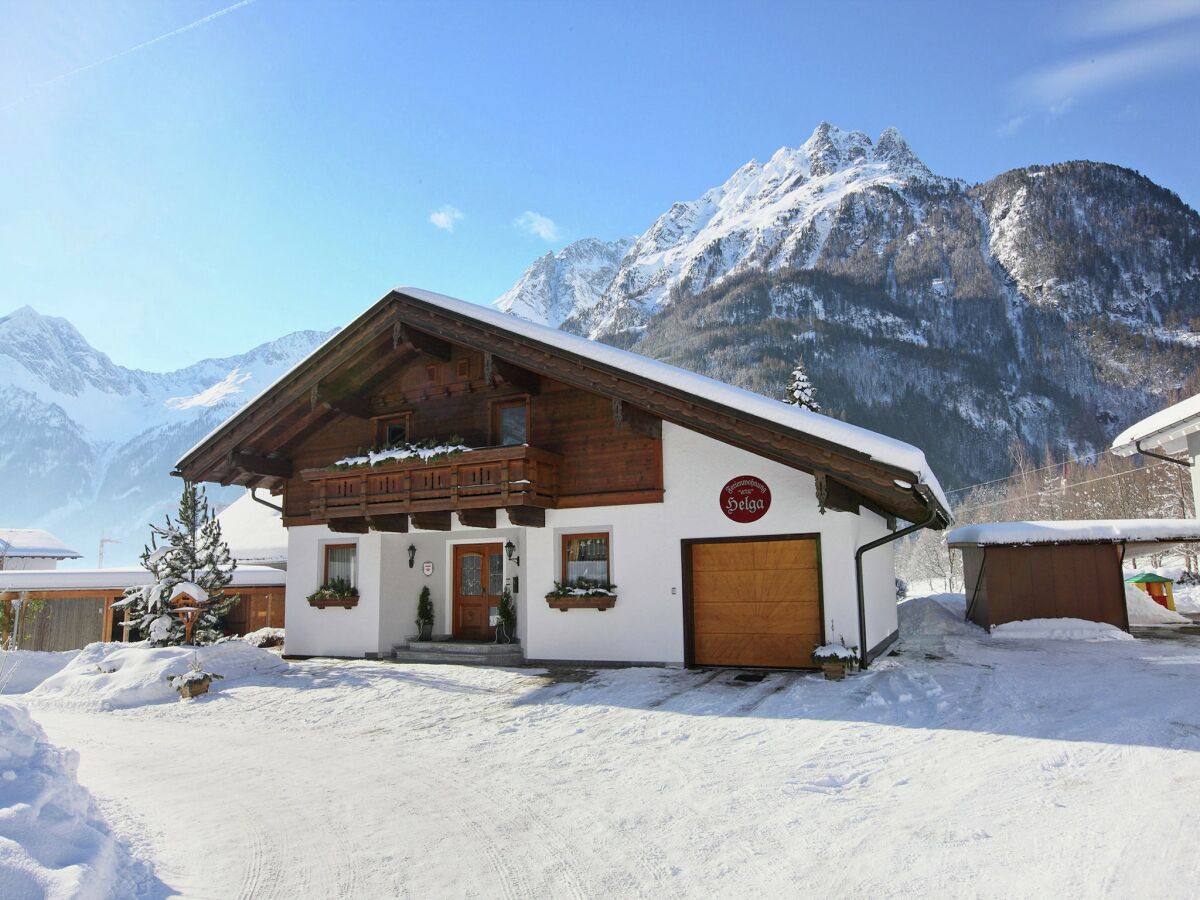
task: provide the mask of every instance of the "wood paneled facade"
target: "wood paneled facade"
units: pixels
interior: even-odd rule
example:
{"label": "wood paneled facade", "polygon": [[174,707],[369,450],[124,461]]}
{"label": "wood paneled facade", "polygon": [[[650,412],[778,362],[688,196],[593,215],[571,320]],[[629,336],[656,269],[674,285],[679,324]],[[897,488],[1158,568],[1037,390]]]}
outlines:
{"label": "wood paneled facade", "polygon": [[[80,649],[93,641],[123,641],[123,610],[113,610],[112,605],[123,597],[126,589],[121,587],[31,591],[11,591],[0,593],[0,604],[18,596],[35,601],[44,601],[34,620],[23,623],[21,641],[22,649],[55,651]],[[277,586],[264,586],[233,588],[227,590],[243,598],[232,609],[223,624],[223,633],[230,635],[241,635],[265,627],[284,628],[284,587],[282,583]]]}
{"label": "wood paneled facade", "polygon": [[968,619],[987,629],[1013,621],[1049,618],[1074,618],[1107,623],[1125,630],[1129,627],[1122,572],[1121,546],[1113,543],[1047,544],[1016,546],[995,545],[985,546],[967,545],[956,547],[962,551]]}
{"label": "wood paneled facade", "polygon": [[[282,447],[263,444],[263,453],[288,453],[291,474],[281,482],[286,525],[318,524],[340,516],[329,511],[348,481],[372,477],[371,494],[395,497],[407,488],[413,499],[393,502],[384,514],[524,505],[548,507],[594,506],[661,501],[663,484],[660,420],[556,380],[508,369],[504,370],[518,385],[498,376],[494,361],[481,352],[453,347],[444,360],[421,355],[397,354],[392,370],[380,374],[368,394],[356,397],[356,414],[340,414]],[[339,459],[386,446],[389,425],[400,424],[409,441],[461,439],[468,446],[484,449],[456,454],[441,461],[392,463],[330,472],[328,467]],[[504,474],[479,467],[507,458],[495,449],[500,439],[496,411],[501,405],[516,403],[526,407],[527,440],[536,469],[514,467]],[[468,487],[485,485],[535,485],[540,491],[530,502]],[[462,496],[450,499],[428,472],[441,468],[458,483],[460,470],[471,469],[471,478],[461,476]]]}

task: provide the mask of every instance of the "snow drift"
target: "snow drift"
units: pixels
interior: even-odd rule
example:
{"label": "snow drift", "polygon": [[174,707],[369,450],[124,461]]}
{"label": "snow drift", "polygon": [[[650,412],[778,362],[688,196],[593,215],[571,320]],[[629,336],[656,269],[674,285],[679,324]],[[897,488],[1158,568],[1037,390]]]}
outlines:
{"label": "snow drift", "polygon": [[1125,584],[1126,603],[1130,625],[1158,625],[1191,624],[1191,620],[1179,614],[1162,606],[1155,601],[1146,593],[1133,585]]}
{"label": "snow drift", "polygon": [[146,644],[96,643],[87,646],[61,671],[48,678],[27,695],[31,701],[45,701],[78,708],[103,710],[132,707],[175,700],[178,696],[168,683],[169,678],[187,673],[195,661],[205,671],[222,675],[221,687],[234,680],[287,667],[278,655],[239,640],[234,640],[200,647],[180,646],[153,648]]}
{"label": "snow drift", "polygon": [[992,636],[997,639],[1065,640],[1106,641],[1135,640],[1132,635],[1110,624],[1074,618],[1048,618],[1017,621],[995,626],[992,630]]}
{"label": "snow drift", "polygon": [[0,700],[0,896],[7,898],[98,898],[144,896],[150,876],[143,865],[131,859],[126,848],[114,838],[100,816],[91,795],[75,780],[79,756],[73,751],[59,749],[48,743],[42,730],[19,704]]}
{"label": "snow drift", "polygon": [[0,695],[23,694],[35,688],[47,678],[61,670],[74,658],[78,651],[69,651],[57,652],[20,650],[4,651],[0,650]]}

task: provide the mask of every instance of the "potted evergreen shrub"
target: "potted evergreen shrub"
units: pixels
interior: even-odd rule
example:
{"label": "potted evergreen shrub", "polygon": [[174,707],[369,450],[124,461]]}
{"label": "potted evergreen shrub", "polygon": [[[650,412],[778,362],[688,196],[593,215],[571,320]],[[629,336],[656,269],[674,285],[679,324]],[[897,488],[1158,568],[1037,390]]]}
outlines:
{"label": "potted evergreen shrub", "polygon": [[417,640],[422,641],[432,641],[432,632],[434,621],[434,612],[429,585],[427,585],[422,587],[419,597],[415,623],[418,629]]}
{"label": "potted evergreen shrub", "polygon": [[827,680],[842,680],[848,672],[852,672],[857,668],[858,662],[857,647],[847,647],[843,639],[838,643],[828,643],[814,648],[812,652],[812,661],[821,667]]}
{"label": "potted evergreen shrub", "polygon": [[498,608],[499,624],[497,628],[497,642],[506,644],[516,642],[516,626],[517,618],[515,605],[511,593],[506,588],[501,595]]}
{"label": "potted evergreen shrub", "polygon": [[179,693],[182,699],[190,699],[207,693],[210,685],[213,680],[221,679],[223,676],[203,670],[198,658],[193,657],[188,672],[181,675],[169,676],[167,680],[169,685]]}

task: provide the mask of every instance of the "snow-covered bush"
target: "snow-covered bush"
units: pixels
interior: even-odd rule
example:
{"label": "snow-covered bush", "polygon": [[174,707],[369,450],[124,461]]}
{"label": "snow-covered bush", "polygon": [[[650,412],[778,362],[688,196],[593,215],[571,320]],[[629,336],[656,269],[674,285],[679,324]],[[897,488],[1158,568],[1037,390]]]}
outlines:
{"label": "snow-covered bush", "polygon": [[243,636],[242,640],[254,647],[265,648],[279,647],[283,646],[285,638],[285,632],[283,628],[264,627]]}

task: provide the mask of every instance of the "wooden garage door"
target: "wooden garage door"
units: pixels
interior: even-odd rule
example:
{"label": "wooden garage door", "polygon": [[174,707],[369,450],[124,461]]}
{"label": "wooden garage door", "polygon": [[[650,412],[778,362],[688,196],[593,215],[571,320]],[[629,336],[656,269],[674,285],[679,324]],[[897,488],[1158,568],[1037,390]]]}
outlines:
{"label": "wooden garage door", "polygon": [[694,665],[812,668],[811,650],[822,642],[822,627],[818,543],[816,537],[692,543],[690,549],[692,636],[692,661]]}

